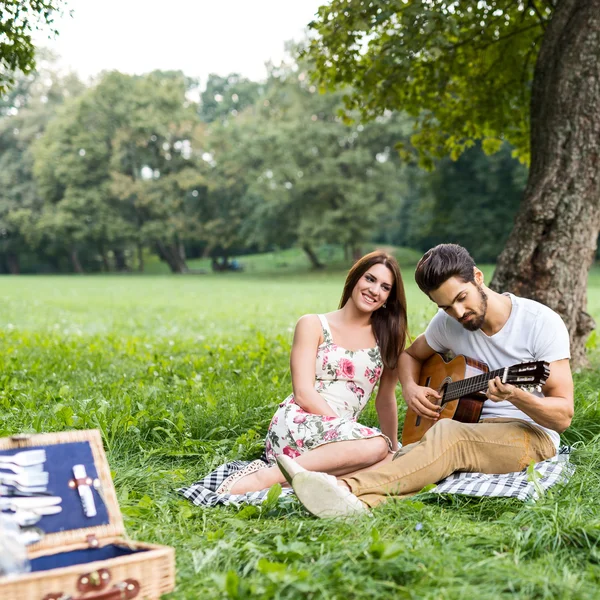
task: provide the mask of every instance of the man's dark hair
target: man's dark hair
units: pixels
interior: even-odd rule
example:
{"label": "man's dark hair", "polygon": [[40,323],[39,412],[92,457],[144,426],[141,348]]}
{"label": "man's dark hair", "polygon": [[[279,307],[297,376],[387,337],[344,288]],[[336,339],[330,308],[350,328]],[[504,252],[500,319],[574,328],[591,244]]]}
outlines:
{"label": "man's dark hair", "polygon": [[475,262],[466,249],[456,244],[441,244],[425,252],[417,265],[415,273],[415,280],[420,289],[427,295],[439,288],[443,283],[452,277],[457,277],[466,282],[474,282],[474,272]]}

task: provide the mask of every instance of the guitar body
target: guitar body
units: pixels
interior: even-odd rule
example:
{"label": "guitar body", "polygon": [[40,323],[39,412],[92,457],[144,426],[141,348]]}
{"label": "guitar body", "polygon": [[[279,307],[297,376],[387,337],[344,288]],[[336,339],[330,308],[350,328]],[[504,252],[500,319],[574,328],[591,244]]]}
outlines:
{"label": "guitar body", "polygon": [[[488,366],[484,363],[462,355],[457,356],[447,363],[440,354],[435,354],[422,365],[419,385],[434,389],[442,394],[449,383],[480,375],[489,371]],[[445,403],[440,414],[440,418],[448,418],[468,423],[473,423],[479,421],[484,399],[480,393],[473,393]],[[406,445],[420,440],[427,431],[437,422],[418,415],[408,407],[402,432],[402,444]],[[431,398],[432,402],[440,403],[441,401]]]}

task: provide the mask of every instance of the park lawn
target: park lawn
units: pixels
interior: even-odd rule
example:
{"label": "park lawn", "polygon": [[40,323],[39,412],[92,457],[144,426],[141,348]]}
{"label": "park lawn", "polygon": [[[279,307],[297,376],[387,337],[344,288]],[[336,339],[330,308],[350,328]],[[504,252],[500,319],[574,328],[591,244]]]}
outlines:
{"label": "park lawn", "polygon": [[[258,458],[267,426],[278,402],[290,392],[288,356],[294,323],[301,314],[335,309],[344,279],[343,271],[279,275],[240,273],[190,276],[4,277],[0,298],[3,317],[0,327],[0,433],[96,428],[102,432],[128,534],[134,539],[173,545],[177,551],[177,589],[169,598],[597,598],[600,575],[599,443],[600,415],[598,400],[600,355],[592,338],[592,369],[576,374],[576,417],[564,441],[579,443],[573,459],[579,466],[568,488],[554,490],[535,504],[503,499],[439,498],[391,502],[375,511],[374,517],[348,522],[320,521],[307,516],[291,498],[262,507],[199,509],[173,492],[226,460]],[[412,284],[412,271],[406,268],[411,334],[419,334],[436,309]],[[590,313],[600,320],[600,272],[590,277]],[[369,424],[377,423],[372,405],[361,420]]]}

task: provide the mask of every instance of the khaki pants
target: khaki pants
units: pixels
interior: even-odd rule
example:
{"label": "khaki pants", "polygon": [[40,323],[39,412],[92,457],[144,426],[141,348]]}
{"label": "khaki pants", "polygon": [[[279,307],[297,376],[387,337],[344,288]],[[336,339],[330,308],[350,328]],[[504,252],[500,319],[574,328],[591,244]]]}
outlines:
{"label": "khaki pants", "polygon": [[403,447],[389,463],[378,469],[364,472],[342,479],[356,496],[368,506],[373,507],[383,502],[389,497],[400,497],[414,494],[427,485],[436,483],[456,471],[496,474],[522,471],[532,462],[539,462],[555,455],[556,449],[549,436],[540,428],[521,420],[495,418],[469,424],[444,418],[435,424],[420,441]]}

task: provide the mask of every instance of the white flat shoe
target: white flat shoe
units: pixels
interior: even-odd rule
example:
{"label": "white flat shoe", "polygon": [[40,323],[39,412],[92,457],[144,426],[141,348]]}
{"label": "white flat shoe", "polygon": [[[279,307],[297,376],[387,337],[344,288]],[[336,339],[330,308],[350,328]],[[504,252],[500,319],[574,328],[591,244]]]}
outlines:
{"label": "white flat shoe", "polygon": [[307,471],[292,459],[284,455],[279,455],[277,459],[277,463],[283,475],[292,486],[299,500],[309,513],[319,518],[334,518],[364,515],[370,515],[368,508],[353,494],[348,490],[339,486],[335,477],[324,473]]}
{"label": "white flat shoe", "polygon": [[323,473],[304,471],[296,475],[293,479],[292,486],[296,495],[305,508],[313,515],[319,518],[331,518],[348,517],[364,515],[370,515],[370,512],[364,503],[350,491],[338,485],[335,477]]}
{"label": "white flat shoe", "polygon": [[307,472],[307,470],[302,467],[293,459],[285,455],[277,455],[276,460],[277,464],[281,472],[284,476],[287,482],[291,485],[293,479],[296,474],[303,472]]}

